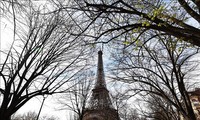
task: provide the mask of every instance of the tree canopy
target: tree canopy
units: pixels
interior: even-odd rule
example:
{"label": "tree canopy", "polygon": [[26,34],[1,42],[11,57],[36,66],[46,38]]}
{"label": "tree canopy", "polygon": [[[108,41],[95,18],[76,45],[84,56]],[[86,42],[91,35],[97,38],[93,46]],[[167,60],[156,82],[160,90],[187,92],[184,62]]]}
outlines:
{"label": "tree canopy", "polygon": [[[87,36],[91,39],[99,40],[106,43],[113,39],[115,39],[125,35],[129,33],[138,38],[143,35],[146,31],[153,30],[160,31],[161,34],[172,35],[178,38],[179,41],[183,40],[190,43],[194,45],[200,46],[200,35],[199,24],[200,20],[199,7],[200,2],[196,0],[108,0],[110,1],[104,0],[96,1],[88,0],[76,1],[75,8],[84,13],[86,17],[81,22],[84,22],[84,26],[82,26],[83,30],[87,33]],[[94,34],[87,32],[91,29],[95,29]],[[127,41],[127,43],[131,43],[136,41],[138,39],[131,41]],[[63,3],[62,9],[66,8]],[[88,31],[84,29],[89,29]],[[80,21],[76,22],[80,23]]]}
{"label": "tree canopy", "polygon": [[[1,104],[0,109],[0,119],[4,119],[9,120],[11,115],[14,113],[28,101],[34,97],[41,95],[49,95],[66,92],[69,88],[73,88],[68,86],[62,87],[68,83],[73,83],[75,90],[77,81],[76,83],[70,81],[77,79],[76,74],[85,68],[85,66],[90,64],[87,60],[89,59],[94,47],[100,43],[108,43],[109,49],[114,53],[112,57],[115,59],[112,71],[115,76],[113,80],[121,81],[130,85],[136,93],[138,92],[156,95],[160,101],[164,101],[171,104],[174,111],[189,119],[195,119],[188,93],[189,77],[189,73],[196,70],[198,63],[191,57],[199,53],[200,41],[200,0],[49,0],[38,3],[40,1],[31,1],[5,0],[0,2],[1,15],[9,21],[11,21],[13,35],[11,38],[13,41],[8,51],[0,51],[2,56],[0,66],[0,76],[1,80],[0,93]],[[82,101],[76,94],[82,91],[74,92],[74,98],[78,98],[78,101]]]}

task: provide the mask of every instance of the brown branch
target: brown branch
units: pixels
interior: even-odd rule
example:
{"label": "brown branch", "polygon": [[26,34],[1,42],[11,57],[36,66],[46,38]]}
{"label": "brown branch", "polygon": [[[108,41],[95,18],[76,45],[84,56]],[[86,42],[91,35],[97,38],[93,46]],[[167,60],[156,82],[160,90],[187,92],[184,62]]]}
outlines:
{"label": "brown branch", "polygon": [[189,15],[190,15],[200,23],[200,15],[191,8],[185,0],[178,0],[178,1],[182,7],[186,10]]}

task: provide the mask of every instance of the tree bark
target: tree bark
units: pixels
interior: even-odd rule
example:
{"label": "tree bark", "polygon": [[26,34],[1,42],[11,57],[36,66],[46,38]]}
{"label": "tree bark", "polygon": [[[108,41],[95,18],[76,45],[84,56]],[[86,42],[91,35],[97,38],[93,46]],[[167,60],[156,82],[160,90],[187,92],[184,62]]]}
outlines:
{"label": "tree bark", "polygon": [[5,111],[1,111],[0,114],[0,120],[11,120],[11,114],[9,114],[9,113]]}

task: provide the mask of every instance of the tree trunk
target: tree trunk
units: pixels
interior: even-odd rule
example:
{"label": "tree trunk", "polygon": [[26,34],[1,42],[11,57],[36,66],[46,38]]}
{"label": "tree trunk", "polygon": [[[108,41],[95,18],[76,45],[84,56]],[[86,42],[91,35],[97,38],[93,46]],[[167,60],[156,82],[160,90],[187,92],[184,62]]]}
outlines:
{"label": "tree trunk", "polygon": [[189,111],[188,112],[189,116],[188,114],[189,118],[188,120],[196,120],[196,117],[193,111],[193,110]]}
{"label": "tree trunk", "polygon": [[194,112],[188,112],[188,115],[183,115],[184,120],[197,120],[195,115]]}
{"label": "tree trunk", "polygon": [[5,114],[0,114],[0,120],[11,120],[11,115]]}

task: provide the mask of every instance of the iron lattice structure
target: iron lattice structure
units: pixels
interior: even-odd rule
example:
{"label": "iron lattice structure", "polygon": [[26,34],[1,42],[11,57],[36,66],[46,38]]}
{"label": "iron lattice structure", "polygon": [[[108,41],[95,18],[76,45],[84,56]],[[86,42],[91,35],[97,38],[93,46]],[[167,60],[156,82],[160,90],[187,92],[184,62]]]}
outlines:
{"label": "iron lattice structure", "polygon": [[92,95],[90,99],[89,104],[84,114],[84,116],[83,120],[119,120],[118,114],[116,110],[114,108],[112,104],[111,99],[109,95],[109,91],[107,90],[104,73],[103,66],[103,62],[102,53],[103,55],[102,51],[99,51],[98,54],[98,60],[97,75],[97,79],[94,87],[92,91]]}

